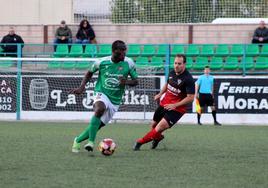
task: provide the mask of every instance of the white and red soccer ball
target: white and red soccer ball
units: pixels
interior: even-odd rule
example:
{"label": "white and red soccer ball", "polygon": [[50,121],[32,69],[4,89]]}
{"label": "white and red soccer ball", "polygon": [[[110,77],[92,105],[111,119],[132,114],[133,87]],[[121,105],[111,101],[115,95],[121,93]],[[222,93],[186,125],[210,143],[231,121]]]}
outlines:
{"label": "white and red soccer ball", "polygon": [[112,155],[114,152],[116,148],[116,143],[112,140],[114,139],[108,138],[106,138],[102,140],[99,144],[98,148],[101,152],[103,155],[108,156]]}

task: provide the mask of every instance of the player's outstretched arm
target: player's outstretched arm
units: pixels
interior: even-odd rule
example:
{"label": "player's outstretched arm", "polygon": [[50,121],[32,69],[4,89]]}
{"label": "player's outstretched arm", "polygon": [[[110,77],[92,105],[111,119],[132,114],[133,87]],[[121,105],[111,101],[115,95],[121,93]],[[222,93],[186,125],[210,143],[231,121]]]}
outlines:
{"label": "player's outstretched arm", "polygon": [[83,93],[85,89],[85,87],[88,81],[92,78],[93,74],[92,72],[88,71],[85,75],[79,87],[77,88],[72,89],[69,93],[73,94],[77,94],[78,95]]}
{"label": "player's outstretched arm", "polygon": [[194,98],[195,95],[193,94],[187,94],[187,98],[186,96],[184,99],[177,103],[171,104],[167,104],[163,107],[168,110],[173,110],[178,107],[180,106],[184,106],[185,105],[193,102]]}

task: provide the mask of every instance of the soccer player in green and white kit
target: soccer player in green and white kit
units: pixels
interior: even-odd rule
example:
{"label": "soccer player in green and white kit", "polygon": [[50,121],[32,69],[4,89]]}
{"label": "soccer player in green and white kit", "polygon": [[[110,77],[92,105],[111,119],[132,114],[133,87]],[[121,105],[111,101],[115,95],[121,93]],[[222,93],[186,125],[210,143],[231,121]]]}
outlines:
{"label": "soccer player in green and white kit", "polygon": [[[137,75],[134,62],[129,58],[125,56],[127,48],[123,41],[118,40],[112,43],[112,56],[105,57],[94,63],[90,69],[85,75],[83,79],[79,88],[74,89],[69,93],[77,94],[81,94],[84,92],[86,84],[92,77],[94,72],[99,71],[98,76],[97,82],[94,91],[95,96],[94,103],[94,114],[90,121],[88,127],[78,136],[74,140],[72,148],[72,152],[78,153],[80,149],[80,143],[83,141],[88,139],[88,143],[83,147],[89,151],[93,151],[96,135],[100,127],[102,127],[109,122],[112,118],[115,112],[117,111],[122,100],[122,97],[125,91],[125,85],[134,86],[138,85]],[[132,79],[127,79],[129,74]]]}

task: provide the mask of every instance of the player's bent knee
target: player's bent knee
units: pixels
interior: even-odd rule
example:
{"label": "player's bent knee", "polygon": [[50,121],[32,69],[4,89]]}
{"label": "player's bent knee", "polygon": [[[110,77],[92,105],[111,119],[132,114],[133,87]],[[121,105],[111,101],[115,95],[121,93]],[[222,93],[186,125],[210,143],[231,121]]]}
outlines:
{"label": "player's bent knee", "polygon": [[159,132],[163,132],[165,130],[170,128],[170,126],[166,119],[164,118],[162,118],[162,119],[157,125],[155,128],[156,131]]}
{"label": "player's bent knee", "polygon": [[104,114],[105,110],[106,109],[95,109],[95,116],[100,117]]}
{"label": "player's bent knee", "polygon": [[95,116],[100,117],[103,115],[106,109],[106,108],[105,104],[101,101],[97,101],[94,105],[94,108]]}
{"label": "player's bent knee", "polygon": [[105,107],[96,107],[95,110],[95,116],[100,117],[104,114],[105,111]]}
{"label": "player's bent knee", "polygon": [[151,124],[151,128],[155,128],[156,127],[158,123],[155,121],[154,120]]}

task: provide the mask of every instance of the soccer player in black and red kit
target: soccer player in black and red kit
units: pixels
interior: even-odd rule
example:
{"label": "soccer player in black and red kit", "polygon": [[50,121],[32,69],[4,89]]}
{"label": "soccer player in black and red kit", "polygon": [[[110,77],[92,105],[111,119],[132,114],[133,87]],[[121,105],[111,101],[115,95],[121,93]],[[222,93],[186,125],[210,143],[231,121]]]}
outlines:
{"label": "soccer player in black and red kit", "polygon": [[174,63],[174,69],[169,74],[168,80],[160,92],[153,98],[156,100],[160,100],[160,106],[156,110],[154,114],[153,119],[151,126],[152,128],[143,138],[139,138],[134,145],[133,150],[139,150],[142,145],[152,141],[152,149],[155,149],[160,141],[164,138],[163,132],[167,129],[171,128],[186,112],[186,108],[187,104],[192,103],[194,99],[195,89],[195,84],[194,80],[192,76],[186,69],[186,56],[177,54],[175,58]]}

